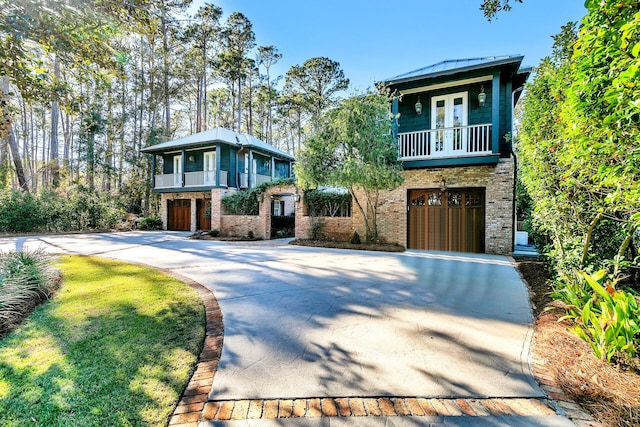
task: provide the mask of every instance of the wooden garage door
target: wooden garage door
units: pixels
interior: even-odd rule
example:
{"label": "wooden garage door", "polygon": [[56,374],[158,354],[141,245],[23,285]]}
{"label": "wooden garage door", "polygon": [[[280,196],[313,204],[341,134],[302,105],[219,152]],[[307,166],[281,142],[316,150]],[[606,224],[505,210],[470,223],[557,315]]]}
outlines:
{"label": "wooden garage door", "polygon": [[179,199],[175,200],[168,200],[168,229],[176,231],[189,231],[191,226],[190,222],[191,218],[191,201],[188,199]]}
{"label": "wooden garage door", "polygon": [[211,230],[211,201],[202,199],[197,199],[196,203],[197,207],[197,218],[198,222],[197,225],[197,229],[203,231],[207,231]]}
{"label": "wooden garage door", "polygon": [[473,252],[480,253],[484,252],[484,228],[485,222],[484,189],[450,189],[442,191],[437,189],[429,190],[410,190],[409,195],[409,213],[408,248],[413,249],[436,250],[463,252]]}

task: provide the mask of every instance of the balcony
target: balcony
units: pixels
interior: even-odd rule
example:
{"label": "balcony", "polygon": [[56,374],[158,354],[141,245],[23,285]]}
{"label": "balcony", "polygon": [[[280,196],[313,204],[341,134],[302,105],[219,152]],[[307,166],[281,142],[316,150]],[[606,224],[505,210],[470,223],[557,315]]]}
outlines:
{"label": "balcony", "polygon": [[399,158],[402,161],[424,160],[457,157],[484,156],[492,154],[491,124],[476,125],[401,133],[398,134]]}
{"label": "balcony", "polygon": [[[273,180],[270,175],[252,174],[251,188],[253,188],[257,186],[266,182],[269,182]],[[239,173],[239,178],[240,188],[249,188],[249,174],[245,173]]]}
{"label": "balcony", "polygon": [[[220,184],[216,183],[216,171],[199,171],[197,172],[189,172],[182,174],[164,174],[155,176],[154,185],[155,189],[201,187],[228,186],[228,171],[220,171]],[[183,178],[184,180],[184,187],[183,184]]]}

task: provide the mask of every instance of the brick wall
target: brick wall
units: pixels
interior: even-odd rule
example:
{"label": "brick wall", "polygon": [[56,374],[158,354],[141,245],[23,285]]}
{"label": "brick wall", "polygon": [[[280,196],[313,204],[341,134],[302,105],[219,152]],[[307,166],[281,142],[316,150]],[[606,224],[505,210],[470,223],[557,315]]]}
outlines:
{"label": "brick wall", "polygon": [[[405,182],[394,190],[381,192],[378,210],[378,231],[380,240],[407,246],[407,194],[409,189],[423,189],[438,188],[443,178],[448,188],[485,188],[485,252],[493,254],[510,254],[512,250],[514,213],[513,208],[514,164],[513,159],[503,159],[496,165],[488,165],[408,170],[403,171]],[[354,228],[361,236],[365,235],[364,219],[354,202],[353,213]]]}
{"label": "brick wall", "polygon": [[354,230],[352,217],[315,217],[300,215],[296,217],[296,228],[295,232],[296,238],[305,239],[312,239],[312,225],[314,221],[321,221],[323,224],[318,235],[320,239],[325,240],[346,241],[350,240]]}
{"label": "brick wall", "polygon": [[264,230],[264,219],[257,215],[253,216],[247,215],[222,215],[220,219],[220,227],[218,228],[223,236],[247,236],[251,230],[255,237],[265,239]]}

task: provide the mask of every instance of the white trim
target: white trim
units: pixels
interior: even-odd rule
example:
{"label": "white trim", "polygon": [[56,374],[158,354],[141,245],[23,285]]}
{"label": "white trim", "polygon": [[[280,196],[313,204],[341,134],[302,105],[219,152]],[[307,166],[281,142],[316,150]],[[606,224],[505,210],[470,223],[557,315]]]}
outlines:
{"label": "white trim", "polygon": [[461,80],[425,86],[400,90],[401,95],[411,94],[429,91],[445,88],[460,86],[489,81],[492,81],[494,75],[488,75],[484,76]]}
{"label": "white trim", "polygon": [[[457,156],[467,151],[465,146],[468,118],[468,92],[461,92],[438,96],[431,97],[431,130],[437,131],[433,135],[434,139],[432,142],[432,153],[441,156]],[[444,102],[444,124],[440,128],[436,128],[437,110],[436,106],[439,100]],[[455,107],[454,100],[462,97],[462,112],[461,123],[454,123],[454,115]]]}

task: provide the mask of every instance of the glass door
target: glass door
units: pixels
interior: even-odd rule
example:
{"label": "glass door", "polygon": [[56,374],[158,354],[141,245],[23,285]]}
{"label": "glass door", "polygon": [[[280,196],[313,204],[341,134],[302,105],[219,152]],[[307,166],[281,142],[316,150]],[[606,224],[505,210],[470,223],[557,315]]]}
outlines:
{"label": "glass door", "polygon": [[173,157],[173,169],[174,187],[181,187],[182,185],[182,155],[177,155]]}
{"label": "glass door", "polygon": [[432,98],[432,128],[435,132],[431,132],[431,155],[438,157],[462,155],[466,150],[467,102],[468,92],[462,92],[453,94],[438,96]]}
{"label": "glass door", "polygon": [[216,151],[210,152],[204,152],[204,185],[216,185]]}

